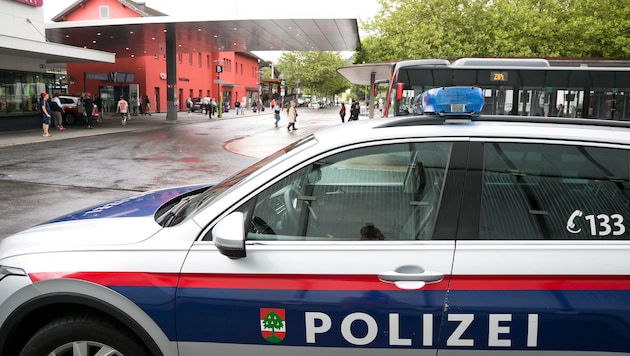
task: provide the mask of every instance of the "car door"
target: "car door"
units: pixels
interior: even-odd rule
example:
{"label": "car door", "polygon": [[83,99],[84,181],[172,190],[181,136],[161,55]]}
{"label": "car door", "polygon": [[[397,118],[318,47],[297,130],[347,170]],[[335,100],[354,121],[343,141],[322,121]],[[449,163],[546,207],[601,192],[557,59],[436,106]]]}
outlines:
{"label": "car door", "polygon": [[[280,174],[274,181],[254,182],[259,189],[243,195],[241,202],[216,224],[210,227],[205,238],[194,245],[183,267],[177,293],[177,326],[180,355],[219,354],[241,355],[245,354],[274,355],[281,353],[312,353],[318,348],[327,353],[381,355],[385,352],[419,355],[435,355],[454,250],[453,239],[434,240],[438,211],[447,176],[452,144],[447,142],[417,142],[389,144],[382,143],[341,150],[312,158],[292,171]],[[228,244],[239,239],[242,246]]]}
{"label": "car door", "polygon": [[445,318],[444,337],[441,341],[439,355],[463,355],[475,351],[496,355],[512,355],[524,353],[565,354],[630,354],[630,348],[630,234],[630,195],[628,148],[557,142],[523,142],[476,142],[471,149],[471,165],[468,176],[460,227],[458,238]]}

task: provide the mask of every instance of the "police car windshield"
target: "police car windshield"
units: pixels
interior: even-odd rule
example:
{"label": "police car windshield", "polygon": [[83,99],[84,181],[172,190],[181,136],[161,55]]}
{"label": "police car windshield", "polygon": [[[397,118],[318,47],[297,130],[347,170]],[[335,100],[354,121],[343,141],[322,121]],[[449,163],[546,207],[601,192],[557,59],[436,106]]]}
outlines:
{"label": "police car windshield", "polygon": [[167,226],[172,226],[176,225],[190,216],[210,205],[215,199],[231,188],[237,185],[248,177],[256,172],[260,169],[270,164],[283,155],[307,143],[316,140],[312,134],[302,139],[297,141],[283,148],[268,156],[239,172],[227,178],[198,195],[191,199],[184,206],[178,206],[178,210],[177,217],[171,220]]}

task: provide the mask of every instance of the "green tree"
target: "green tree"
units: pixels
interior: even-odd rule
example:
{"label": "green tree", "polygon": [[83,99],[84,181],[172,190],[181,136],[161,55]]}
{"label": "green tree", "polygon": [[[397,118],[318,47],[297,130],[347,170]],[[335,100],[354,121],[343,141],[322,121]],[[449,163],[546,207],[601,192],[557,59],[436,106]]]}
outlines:
{"label": "green tree", "polygon": [[260,79],[271,79],[271,68],[269,67],[260,67],[259,71],[259,75]]}
{"label": "green tree", "polygon": [[628,57],[630,53],[630,7],[625,2],[601,0],[380,0],[382,10],[371,20],[361,26],[368,34],[354,58],[354,63],[362,63],[421,58],[452,58],[482,56],[505,57]]}
{"label": "green tree", "polygon": [[276,66],[281,73],[281,77],[285,80],[289,93],[296,88],[307,89],[308,92],[315,95],[327,97],[340,93],[350,86],[346,79],[337,73],[336,69],[346,64],[338,52],[284,52],[279,59]]}

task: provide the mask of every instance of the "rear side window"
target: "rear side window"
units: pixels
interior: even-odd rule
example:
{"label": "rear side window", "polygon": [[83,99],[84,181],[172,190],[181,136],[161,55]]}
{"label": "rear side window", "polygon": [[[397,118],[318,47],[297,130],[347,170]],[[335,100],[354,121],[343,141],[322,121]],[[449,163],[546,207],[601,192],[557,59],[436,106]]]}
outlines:
{"label": "rear side window", "polygon": [[484,147],[484,162],[483,183],[480,216],[480,239],[522,240],[533,239],[569,240],[630,239],[630,202],[628,154],[626,150],[608,148],[562,145],[506,143],[487,143]]}

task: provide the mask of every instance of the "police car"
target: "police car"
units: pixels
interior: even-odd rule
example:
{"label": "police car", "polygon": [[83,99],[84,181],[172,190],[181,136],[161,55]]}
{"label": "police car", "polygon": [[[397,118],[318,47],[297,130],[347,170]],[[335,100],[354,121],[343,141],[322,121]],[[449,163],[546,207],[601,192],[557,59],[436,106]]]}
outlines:
{"label": "police car", "polygon": [[[147,192],[63,216],[0,241],[0,355],[60,355],[312,355],[324,353],[338,355],[630,355],[630,125],[623,122],[582,119],[477,115],[480,91],[444,88],[423,97],[425,115],[382,120],[376,119],[337,126],[302,139],[214,186],[193,186]],[[450,98],[449,106],[435,98]]]}

